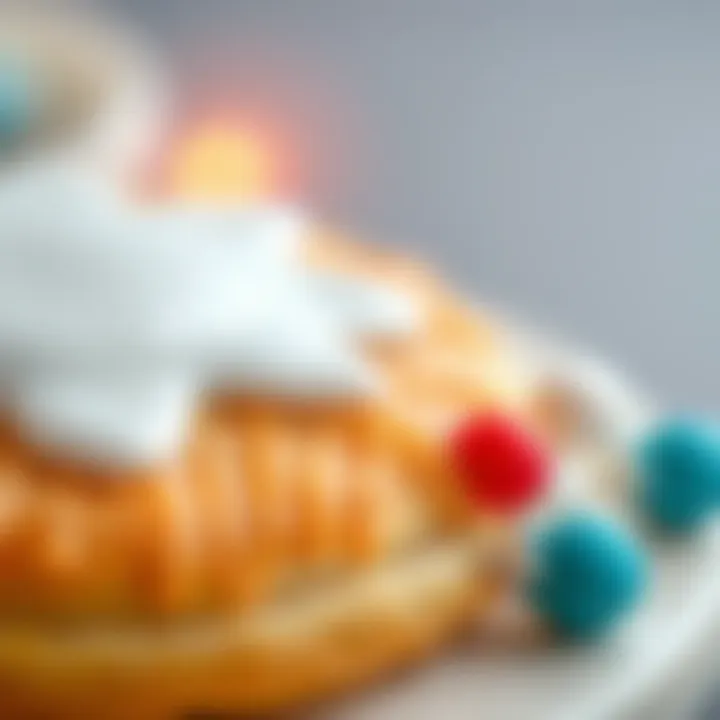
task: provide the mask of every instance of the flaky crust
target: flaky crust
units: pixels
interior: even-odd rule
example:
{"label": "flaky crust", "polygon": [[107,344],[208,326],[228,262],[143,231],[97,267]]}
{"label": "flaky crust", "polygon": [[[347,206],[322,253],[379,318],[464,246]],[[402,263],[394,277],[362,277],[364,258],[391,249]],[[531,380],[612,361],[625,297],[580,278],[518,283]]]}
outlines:
{"label": "flaky crust", "polygon": [[308,263],[331,265],[336,271],[369,276],[411,296],[420,311],[421,327],[408,339],[370,345],[364,350],[387,384],[383,397],[344,403],[295,403],[267,398],[222,396],[210,398],[198,412],[187,448],[174,462],[131,473],[71,464],[26,444],[11,420],[0,430],[0,614],[52,622],[135,621],[142,618],[175,618],[234,612],[273,600],[302,579],[350,574],[403,553],[418,544],[463,533],[478,517],[469,512],[445,460],[444,441],[446,427],[470,410],[497,404],[521,413],[525,397],[521,376],[502,342],[502,332],[452,294],[422,268],[403,259],[319,233],[307,241]]}
{"label": "flaky crust", "polygon": [[412,296],[421,312],[422,328],[402,341],[369,344],[364,351],[385,380],[387,391],[381,398],[336,404],[293,404],[270,398],[212,397],[198,412],[190,442],[174,463],[131,473],[69,463],[27,444],[10,419],[0,430],[0,712],[1,718],[154,719],[214,711],[250,713],[285,711],[355,686],[424,656],[488,606],[507,581],[514,554],[513,524],[482,516],[469,506],[445,459],[444,439],[448,426],[468,411],[495,405],[523,415],[528,391],[497,330],[415,264],[319,234],[307,242],[308,262],[332,265],[337,271],[370,276]]}

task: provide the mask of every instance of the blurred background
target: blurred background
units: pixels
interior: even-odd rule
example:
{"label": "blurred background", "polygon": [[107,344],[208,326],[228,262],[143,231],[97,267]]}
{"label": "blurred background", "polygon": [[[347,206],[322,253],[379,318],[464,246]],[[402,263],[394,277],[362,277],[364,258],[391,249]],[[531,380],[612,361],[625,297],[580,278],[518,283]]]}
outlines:
{"label": "blurred background", "polygon": [[233,114],[259,129],[278,156],[287,191],[323,215],[360,233],[422,252],[470,291],[503,304],[615,358],[648,387],[676,405],[714,409],[720,398],[717,362],[720,352],[718,264],[720,257],[720,4],[714,0],[560,2],[529,0],[108,0],[105,4],[121,18],[137,24],[169,59],[180,90],[179,118],[212,111]]}

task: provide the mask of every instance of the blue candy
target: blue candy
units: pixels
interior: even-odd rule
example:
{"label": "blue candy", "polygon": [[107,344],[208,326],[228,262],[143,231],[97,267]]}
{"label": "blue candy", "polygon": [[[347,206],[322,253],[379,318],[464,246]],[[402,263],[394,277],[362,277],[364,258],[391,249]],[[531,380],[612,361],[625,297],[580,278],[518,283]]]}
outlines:
{"label": "blue candy", "polygon": [[647,561],[645,555],[633,538],[612,521],[585,513],[577,513],[555,521],[540,531],[533,541],[532,554],[534,561],[534,571],[528,582],[528,597],[535,610],[561,635],[574,640],[594,639],[609,632],[640,599],[647,583]]}
{"label": "blue candy", "polygon": [[17,141],[28,132],[37,115],[39,102],[39,94],[36,82],[31,72],[12,59],[0,58],[0,149]]}
{"label": "blue candy", "polygon": [[689,532],[696,529],[706,522],[720,505],[720,431],[709,422],[686,419],[672,419],[662,423],[647,435],[640,444],[637,455],[637,493],[641,508],[650,519],[661,528],[674,532]]}

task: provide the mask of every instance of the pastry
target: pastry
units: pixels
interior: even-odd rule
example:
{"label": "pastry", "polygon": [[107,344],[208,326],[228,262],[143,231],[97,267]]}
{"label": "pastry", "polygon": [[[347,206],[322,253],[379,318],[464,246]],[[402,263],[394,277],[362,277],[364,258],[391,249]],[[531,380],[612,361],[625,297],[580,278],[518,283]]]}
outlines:
{"label": "pastry", "polygon": [[[418,264],[323,231],[294,211],[273,207],[135,206],[93,175],[52,165],[13,174],[0,185],[0,337],[6,396],[0,446],[0,608],[4,640],[0,649],[1,701],[28,712],[62,711],[68,717],[163,717],[194,709],[258,711],[296,706],[384,673],[426,653],[493,600],[512,574],[517,538],[513,516],[480,510],[454,475],[447,439],[469,413],[492,411],[530,424],[530,376],[503,337],[503,327],[456,296]],[[31,210],[42,205],[53,210],[41,216]]]}
{"label": "pastry", "polygon": [[[55,113],[36,118],[21,91],[6,103],[6,156],[31,151],[36,160],[0,175],[0,706],[6,718],[171,718],[200,713],[286,713],[386,675],[421,658],[516,595],[518,578],[526,569],[526,512],[553,484],[557,463],[587,424],[574,404],[544,392],[538,355],[524,347],[508,324],[447,287],[431,270],[414,261],[332,231],[289,207],[174,198],[138,203],[102,165],[44,149],[41,137],[63,131]],[[552,536],[552,572],[532,582],[538,605],[556,628],[589,635],[603,629],[636,599],[641,583],[634,546],[603,525],[572,521]],[[588,570],[604,603],[588,615],[563,547],[579,537],[595,564]],[[59,107],[73,94],[63,83]]]}

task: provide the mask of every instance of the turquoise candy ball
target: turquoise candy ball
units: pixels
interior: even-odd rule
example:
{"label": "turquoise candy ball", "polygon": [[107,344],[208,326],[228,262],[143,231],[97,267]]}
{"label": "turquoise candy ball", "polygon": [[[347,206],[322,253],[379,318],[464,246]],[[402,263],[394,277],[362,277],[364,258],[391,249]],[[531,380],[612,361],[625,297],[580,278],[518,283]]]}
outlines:
{"label": "turquoise candy ball", "polygon": [[12,59],[0,58],[0,149],[11,145],[21,139],[29,130],[37,115],[39,102],[39,94],[36,81],[31,71]]}
{"label": "turquoise candy ball", "polygon": [[601,637],[611,630],[640,599],[647,583],[647,561],[644,553],[632,537],[612,520],[584,513],[577,513],[554,521],[543,528],[532,539],[531,556],[534,568],[528,582],[528,597],[533,608],[561,636],[574,640],[586,640]]}
{"label": "turquoise candy ball", "polygon": [[674,532],[686,533],[696,529],[708,520],[720,505],[720,429],[710,422],[686,419],[671,419],[661,423],[643,438],[638,449],[636,461],[636,490],[641,508],[651,521],[663,529]]}

